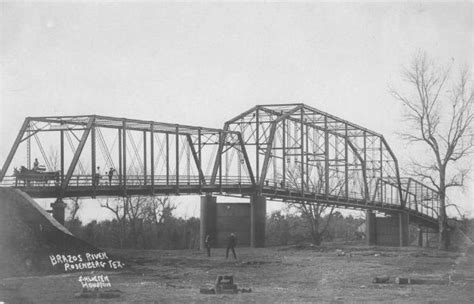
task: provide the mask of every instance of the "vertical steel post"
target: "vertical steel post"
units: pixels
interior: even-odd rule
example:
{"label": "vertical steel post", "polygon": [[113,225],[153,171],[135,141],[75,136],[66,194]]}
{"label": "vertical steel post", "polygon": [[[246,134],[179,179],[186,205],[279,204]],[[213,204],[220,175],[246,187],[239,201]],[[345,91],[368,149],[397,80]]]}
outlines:
{"label": "vertical steel post", "polygon": [[61,130],[60,133],[60,177],[61,185],[64,180],[64,161],[65,163],[64,154],[64,130]]}
{"label": "vertical steel post", "polygon": [[393,204],[393,186],[390,186],[390,203]]}
{"label": "vertical steel post", "polygon": [[[383,143],[381,138],[379,138],[380,144],[380,180],[383,181]],[[384,188],[382,184],[381,185],[381,199],[382,205],[384,202],[384,194],[383,190]]]}
{"label": "vertical steel post", "polygon": [[122,128],[122,135],[123,155],[123,173],[122,171],[123,179],[123,185],[125,190],[126,190],[127,182],[127,147],[126,149],[127,129],[126,121],[127,120],[123,119]]}
{"label": "vertical steel post", "polygon": [[[222,191],[222,149],[218,156],[219,158],[219,191]],[[221,131],[219,131],[219,143],[222,143],[222,147],[224,146],[225,142],[225,137],[224,139]]]}
{"label": "vertical steel post", "polygon": [[325,158],[325,195],[328,196],[329,194],[329,139],[327,115],[324,118],[325,146],[325,152],[324,150]]}
{"label": "vertical steel post", "polygon": [[309,136],[310,138],[309,131],[309,126],[307,123],[306,127],[305,138],[305,150],[306,158],[305,156],[306,162],[306,171],[305,169],[306,175],[306,186],[308,191],[310,191],[309,182],[310,177],[309,174]]}
{"label": "vertical steel post", "polygon": [[191,166],[190,153],[190,145],[188,145],[186,151],[187,160],[186,161],[186,170],[187,180],[187,184],[190,185],[191,181]]}
{"label": "vertical steel post", "polygon": [[[216,155],[212,172],[211,180],[211,184],[215,185],[218,177],[218,174],[220,174],[221,166],[221,156],[223,152],[224,148],[224,139],[221,135],[221,134],[220,130],[217,134],[218,138],[218,147]],[[227,123],[224,128],[225,132],[227,132],[228,128]]]}
{"label": "vertical steel post", "polygon": [[[417,183],[414,183],[414,189],[415,187],[414,191],[415,195],[414,193],[414,198],[416,209],[417,211],[418,209],[418,204],[419,206],[418,202],[417,187]],[[423,213],[423,207],[421,204],[420,208],[420,212]],[[409,187],[407,192],[409,193],[409,189],[410,191]]]}
{"label": "vertical steel post", "polygon": [[169,171],[170,167],[169,156],[169,133],[166,133],[166,167],[166,185],[169,185],[169,178],[170,176]]}
{"label": "vertical steel post", "polygon": [[260,175],[259,152],[260,147],[259,142],[260,138],[259,123],[259,109],[257,106],[256,113],[256,173],[257,183],[259,183]]}
{"label": "vertical steel post", "polygon": [[151,185],[151,194],[154,195],[154,182],[155,178],[154,165],[154,125],[152,122],[150,125],[150,165]]}
{"label": "vertical steel post", "polygon": [[[431,217],[434,217],[434,213],[435,215],[434,210],[433,197],[431,194],[430,198],[431,208]],[[431,191],[430,191],[431,193],[433,192]],[[427,195],[429,195],[428,193]]]}
{"label": "vertical steel post", "polygon": [[91,180],[94,187],[98,186],[100,181],[100,172],[96,172],[96,133],[95,124],[93,124],[91,130],[91,161],[92,171],[91,169],[92,174],[92,178]]}
{"label": "vertical steel post", "polygon": [[30,131],[29,125],[27,131],[27,152],[26,150],[27,156],[27,169],[31,169],[31,140]]}
{"label": "vertical steel post", "polygon": [[273,140],[273,148],[275,152],[274,153],[272,161],[273,169],[273,185],[275,186],[277,182],[278,178],[277,177],[277,170],[278,172],[277,163],[278,155],[277,144],[277,140]]}
{"label": "vertical steel post", "polygon": [[364,168],[363,166],[365,181],[364,179],[365,185],[364,190],[365,192],[364,197],[368,200],[370,197],[367,178],[367,135],[365,130],[363,133],[363,152]]}
{"label": "vertical steel post", "polygon": [[119,185],[122,186],[122,182],[123,178],[122,179],[123,173],[123,160],[122,135],[122,131],[119,127],[118,132],[118,145],[119,169],[118,173],[119,177]]}
{"label": "vertical steel post", "polygon": [[201,128],[198,128],[198,172],[202,172],[202,178],[200,175],[199,182],[199,192],[201,192],[202,183],[204,178],[204,175],[202,169],[202,158],[201,151],[202,153],[201,140]]}
{"label": "vertical steel post", "polygon": [[286,160],[287,162],[286,155],[286,119],[283,119],[282,124],[282,130],[283,134],[282,139],[282,161],[283,159],[282,168],[282,182],[281,186],[284,187],[286,186]]}
{"label": "vertical steel post", "polygon": [[305,170],[304,151],[304,113],[303,109],[301,109],[300,118],[300,144],[301,154],[300,158],[301,164],[301,193],[304,194],[305,186],[305,182],[304,178]]}
{"label": "vertical steel post", "polygon": [[144,185],[147,185],[147,136],[146,131],[143,131],[143,150],[144,170],[143,175],[144,173]]}
{"label": "vertical steel post", "polygon": [[[225,177],[226,181],[228,181],[229,173],[228,171],[229,167],[228,165],[229,161],[229,153],[226,152],[225,155],[225,165],[224,163],[225,171]],[[227,134],[226,132],[226,136],[227,138]]]}
{"label": "vertical steel post", "polygon": [[345,195],[348,200],[349,196],[349,187],[348,168],[348,127],[346,122],[345,124],[345,146],[344,144],[345,154],[344,156],[345,160],[345,167],[344,165],[345,171]]}
{"label": "vertical steel post", "polygon": [[175,144],[175,149],[176,155],[175,153],[176,169],[176,190],[178,194],[179,192],[179,127],[178,125],[176,126],[175,135],[176,139]]}
{"label": "vertical steel post", "polygon": [[276,150],[277,140],[273,139],[272,142],[273,140],[272,148],[274,151],[272,159],[273,174],[272,181],[273,179],[273,183],[275,186],[277,179],[277,157],[278,151]]}

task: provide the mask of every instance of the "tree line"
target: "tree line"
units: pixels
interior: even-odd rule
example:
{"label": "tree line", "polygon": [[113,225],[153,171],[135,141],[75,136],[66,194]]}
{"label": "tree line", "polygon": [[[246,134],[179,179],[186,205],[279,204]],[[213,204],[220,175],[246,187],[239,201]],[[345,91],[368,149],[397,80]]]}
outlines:
{"label": "tree line", "polygon": [[295,209],[285,214],[280,211],[273,212],[267,219],[266,244],[270,246],[275,245],[289,245],[303,243],[310,243],[315,245],[319,245],[323,242],[345,242],[358,241],[364,239],[365,233],[360,231],[360,227],[366,220],[362,218],[356,218],[351,215],[345,216],[338,211],[330,212],[317,218],[317,220],[304,212],[299,212]]}
{"label": "tree line", "polygon": [[146,249],[190,249],[199,247],[199,219],[194,217],[188,218],[177,217],[172,213],[177,207],[169,197],[129,197],[101,200],[101,206],[113,215],[112,219],[98,222],[95,220],[84,225],[77,216],[80,205],[80,200],[73,200],[69,219],[65,223],[67,228],[76,236],[98,247]]}
{"label": "tree line", "polygon": [[[71,200],[69,207],[70,214],[65,226],[77,237],[99,247],[114,248],[155,249],[199,249],[200,219],[195,217],[183,218],[175,215],[176,204],[168,197],[127,197],[123,198],[105,200],[101,202],[101,206],[112,214],[113,218],[99,222],[95,220],[86,224],[82,223],[77,214],[81,204],[80,200]],[[352,241],[362,239],[363,233],[358,232],[358,228],[365,220],[360,218],[355,218],[351,215],[345,217],[338,211],[322,214],[317,220],[316,224],[313,218],[295,208],[290,207],[284,212],[278,210],[267,216],[266,227],[266,242],[268,246],[287,245],[309,242],[318,245],[322,242],[341,241]],[[315,230],[318,235],[315,239]]]}

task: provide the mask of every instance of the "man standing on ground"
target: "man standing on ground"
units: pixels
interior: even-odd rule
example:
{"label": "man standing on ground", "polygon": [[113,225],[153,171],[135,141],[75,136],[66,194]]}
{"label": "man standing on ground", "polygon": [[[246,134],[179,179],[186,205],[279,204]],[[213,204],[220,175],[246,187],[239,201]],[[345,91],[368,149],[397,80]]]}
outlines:
{"label": "man standing on ground", "polygon": [[226,252],[226,260],[228,257],[229,253],[229,249],[231,249],[235,260],[236,259],[237,259],[234,247],[235,247],[236,243],[236,238],[234,233],[231,233],[228,239],[228,242]]}
{"label": "man standing on ground", "polygon": [[205,240],[205,245],[207,252],[208,257],[212,256],[211,255],[211,238],[209,234],[207,234]]}

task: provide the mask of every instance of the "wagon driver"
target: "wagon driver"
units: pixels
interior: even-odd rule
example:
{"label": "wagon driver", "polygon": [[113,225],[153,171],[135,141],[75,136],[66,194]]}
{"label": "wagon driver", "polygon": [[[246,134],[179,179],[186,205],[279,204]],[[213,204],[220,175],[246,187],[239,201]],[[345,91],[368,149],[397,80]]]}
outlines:
{"label": "wagon driver", "polygon": [[37,170],[39,167],[39,163],[37,158],[36,157],[33,165],[33,170]]}

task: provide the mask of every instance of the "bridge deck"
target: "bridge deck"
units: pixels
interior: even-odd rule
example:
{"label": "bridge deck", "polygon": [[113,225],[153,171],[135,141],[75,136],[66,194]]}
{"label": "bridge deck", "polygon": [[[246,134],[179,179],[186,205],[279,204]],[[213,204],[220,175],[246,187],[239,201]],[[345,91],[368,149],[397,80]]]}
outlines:
{"label": "bridge deck", "polygon": [[[420,221],[436,224],[440,201],[437,191],[411,178],[401,178],[396,156],[382,135],[304,104],[256,105],[225,123],[223,129],[217,129],[96,115],[30,117],[26,118],[0,171],[0,186],[20,188],[32,196],[40,198],[117,196],[132,195],[175,195],[213,193],[223,195],[248,197],[256,194],[263,195],[270,200],[316,202],[340,207],[394,213],[407,212]],[[15,176],[6,176],[12,167]],[[40,163],[46,171],[36,170]],[[44,145],[52,148],[47,155]]]}
{"label": "bridge deck", "polygon": [[145,196],[156,195],[198,195],[210,193],[226,196],[250,197],[258,191],[270,201],[281,201],[286,202],[297,201],[316,202],[335,206],[341,208],[360,210],[372,210],[390,214],[400,212],[408,212],[414,220],[437,229],[437,220],[433,215],[431,210],[419,210],[408,208],[404,208],[399,204],[380,201],[370,201],[359,198],[355,198],[333,195],[325,195],[314,192],[273,185],[267,185],[262,188],[247,181],[239,181],[233,178],[224,179],[219,183],[209,185],[203,182],[199,183],[199,177],[188,178],[182,177],[177,184],[175,176],[169,176],[167,182],[165,177],[155,178],[152,185],[150,178],[146,179],[142,176],[129,176],[125,186],[117,179],[109,180],[105,178],[101,179],[97,185],[93,185],[93,178],[89,176],[79,176],[72,178],[71,183],[66,189],[62,189],[59,184],[51,181],[43,182],[29,182],[17,181],[12,175],[4,179],[0,186],[14,187],[28,193],[31,197],[40,198],[73,197],[113,197],[131,195],[141,195]]}

